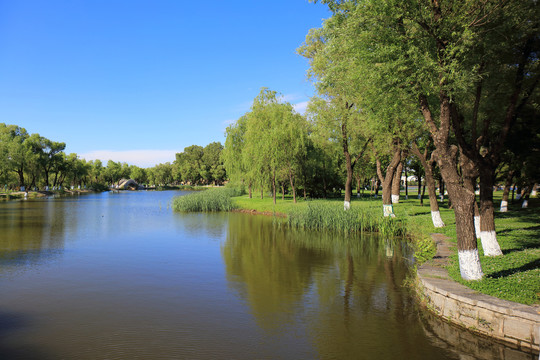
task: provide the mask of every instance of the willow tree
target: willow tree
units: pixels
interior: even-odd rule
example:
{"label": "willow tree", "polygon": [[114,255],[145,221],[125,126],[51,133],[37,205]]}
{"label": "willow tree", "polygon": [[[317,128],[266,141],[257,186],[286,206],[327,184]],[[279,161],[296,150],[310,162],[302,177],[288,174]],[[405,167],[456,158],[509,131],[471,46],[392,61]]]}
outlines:
{"label": "willow tree", "polygon": [[227,138],[225,143],[224,158],[226,168],[231,177],[237,179],[248,179],[251,194],[251,183],[259,185],[262,198],[265,190],[270,184],[274,203],[276,202],[276,188],[281,178],[286,177],[291,187],[294,199],[296,202],[296,177],[301,168],[300,161],[305,158],[306,151],[307,128],[305,119],[299,114],[295,112],[291,104],[283,101],[281,97],[277,92],[263,88],[254,100],[250,110],[234,124],[227,128]]}

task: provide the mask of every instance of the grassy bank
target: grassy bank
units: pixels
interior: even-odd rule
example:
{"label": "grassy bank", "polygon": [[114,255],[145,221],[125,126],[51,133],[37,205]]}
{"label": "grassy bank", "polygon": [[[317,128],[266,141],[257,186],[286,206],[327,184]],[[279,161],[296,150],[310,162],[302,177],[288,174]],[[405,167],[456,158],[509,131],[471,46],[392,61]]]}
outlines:
{"label": "grassy bank", "polygon": [[[440,213],[447,227],[435,229],[432,224],[429,202],[425,200],[422,207],[418,199],[402,200],[393,207],[399,221],[383,223],[381,199],[353,199],[350,215],[344,213],[342,200],[319,200],[307,201],[301,200],[296,204],[289,198],[280,200],[274,205],[271,198],[256,198],[250,199],[246,196],[232,198],[237,208],[267,213],[279,213],[288,215],[288,221],[291,225],[314,229],[329,228],[340,231],[358,231],[371,229],[378,226],[398,226],[397,234],[404,229],[415,244],[417,259],[421,262],[434,256],[435,250],[432,244],[430,234],[436,232],[448,236],[451,242],[456,242],[456,234],[453,210],[447,208],[447,202],[441,204]],[[457,281],[480,292],[503,299],[528,304],[540,304],[540,205],[540,199],[530,199],[528,209],[522,209],[520,201],[511,205],[508,213],[495,212],[498,239],[505,256],[493,258],[484,256],[479,242],[481,261],[485,276],[482,281],[468,282],[461,280],[457,258],[457,254],[452,257],[448,270],[451,277]],[[357,220],[363,216],[364,226],[356,228]],[[501,192],[495,194],[495,205],[499,206]]]}
{"label": "grassy bank", "polygon": [[204,212],[229,211],[237,207],[233,202],[232,197],[242,195],[243,190],[239,188],[225,187],[221,187],[219,188],[211,188],[205,191],[190,193],[192,194],[176,197],[173,201],[172,207],[174,211],[185,212]]}

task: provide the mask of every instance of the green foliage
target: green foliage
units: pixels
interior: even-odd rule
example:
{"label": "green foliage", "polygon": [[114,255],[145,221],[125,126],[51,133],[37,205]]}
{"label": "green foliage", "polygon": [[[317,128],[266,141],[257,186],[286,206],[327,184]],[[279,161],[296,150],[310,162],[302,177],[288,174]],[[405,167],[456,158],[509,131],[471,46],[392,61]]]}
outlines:
{"label": "green foliage", "polygon": [[108,191],[109,189],[108,185],[104,183],[98,183],[94,182],[89,184],[88,189],[90,190],[99,192]]}
{"label": "green foliage", "polygon": [[172,206],[173,210],[181,212],[206,212],[229,211],[235,208],[235,203],[230,199],[235,196],[239,196],[243,194],[243,189],[239,187],[222,187],[218,188],[214,188],[206,191],[194,193],[177,197],[173,200],[173,204]]}
{"label": "green foliage", "polygon": [[254,185],[263,191],[269,187],[273,190],[280,184],[284,186],[289,185],[294,196],[297,177],[302,178],[306,184],[305,167],[301,164],[305,161],[307,154],[307,129],[308,125],[304,117],[295,112],[291,104],[284,102],[277,92],[264,88],[254,100],[250,111],[242,116],[236,123],[227,128],[227,137],[223,154],[223,159],[232,180],[237,181],[245,181],[249,186]]}
{"label": "green foliage", "polygon": [[194,145],[184,148],[184,152],[176,154],[176,159],[173,164],[172,171],[172,176],[175,182],[183,181],[193,185],[198,184],[222,184],[226,176],[225,167],[223,166],[222,153],[223,147],[221,143],[217,142],[213,142],[204,147]]}

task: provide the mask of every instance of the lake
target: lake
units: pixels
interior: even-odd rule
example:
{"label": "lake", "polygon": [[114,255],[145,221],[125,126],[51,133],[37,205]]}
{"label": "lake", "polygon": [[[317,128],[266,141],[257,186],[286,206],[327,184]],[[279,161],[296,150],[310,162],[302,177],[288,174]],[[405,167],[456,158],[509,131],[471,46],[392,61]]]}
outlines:
{"label": "lake", "polygon": [[0,359],[463,359],[504,358],[506,352],[524,360],[532,357],[453,327],[420,310],[406,283],[413,257],[408,244],[395,239],[382,239],[366,235],[349,236],[287,229],[270,217],[238,213],[182,214],[173,212],[170,207],[171,198],[187,193],[170,191],[112,192],[66,197],[0,203]]}

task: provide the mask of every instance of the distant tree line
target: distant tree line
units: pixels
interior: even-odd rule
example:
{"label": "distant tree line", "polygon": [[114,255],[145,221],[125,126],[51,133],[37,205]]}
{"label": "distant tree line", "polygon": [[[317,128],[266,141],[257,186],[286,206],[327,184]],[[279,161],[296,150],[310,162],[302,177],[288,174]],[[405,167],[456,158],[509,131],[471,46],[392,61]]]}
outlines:
{"label": "distant tree line", "polygon": [[110,160],[104,165],[101,160],[86,161],[74,153],[65,154],[66,143],[50,140],[38,134],[29,134],[26,129],[19,126],[0,123],[0,190],[7,189],[15,190],[46,189],[58,189],[62,187],[85,187],[103,190],[117,183],[122,179],[134,179],[138,184],[162,185],[186,183],[195,185],[200,184],[223,184],[226,174],[221,158],[222,145],[218,142],[214,142],[203,148],[195,145],[186,148],[184,152],[176,155],[177,159],[172,163],[158,164],[154,167],[144,168]]}

